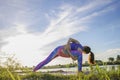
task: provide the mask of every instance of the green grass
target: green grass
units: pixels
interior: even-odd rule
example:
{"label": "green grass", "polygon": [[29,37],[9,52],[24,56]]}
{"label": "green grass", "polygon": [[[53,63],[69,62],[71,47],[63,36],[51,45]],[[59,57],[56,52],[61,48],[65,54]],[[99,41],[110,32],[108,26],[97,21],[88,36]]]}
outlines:
{"label": "green grass", "polygon": [[0,80],[120,80],[120,65],[117,70],[113,70],[107,71],[106,67],[105,69],[101,69],[97,64],[96,67],[90,69],[92,70],[87,74],[83,73],[80,73],[72,75],[65,75],[57,73],[58,74],[45,74],[38,72],[29,72],[26,68],[24,71],[26,70],[27,74],[25,75],[18,75],[18,73],[14,73],[13,71],[15,70],[9,70],[8,68],[4,68],[0,67]]}

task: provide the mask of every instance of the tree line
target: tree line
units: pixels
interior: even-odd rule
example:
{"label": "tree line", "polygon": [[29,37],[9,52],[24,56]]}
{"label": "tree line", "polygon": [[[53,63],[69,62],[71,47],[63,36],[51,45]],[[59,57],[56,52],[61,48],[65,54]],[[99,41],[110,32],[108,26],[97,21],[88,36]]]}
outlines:
{"label": "tree line", "polygon": [[[120,55],[116,55],[118,56],[116,58],[112,57],[110,57],[109,56],[108,61],[105,62],[101,60],[95,60],[95,64],[96,62],[95,66],[96,64],[99,65],[119,65],[120,63]],[[46,66],[42,68],[63,68],[76,67],[77,65],[77,63],[73,63],[75,62],[72,63],[63,65],[60,64],[52,66]],[[89,66],[89,65],[88,61],[84,61],[86,62],[81,65],[83,66]]]}

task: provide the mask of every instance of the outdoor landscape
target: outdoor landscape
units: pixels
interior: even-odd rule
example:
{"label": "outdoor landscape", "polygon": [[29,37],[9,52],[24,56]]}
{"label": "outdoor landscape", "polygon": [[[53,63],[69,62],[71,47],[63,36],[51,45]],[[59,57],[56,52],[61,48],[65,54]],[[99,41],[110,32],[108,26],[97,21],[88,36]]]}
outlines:
{"label": "outdoor landscape", "polygon": [[120,80],[120,0],[0,0],[0,80]]}
{"label": "outdoor landscape", "polygon": [[[68,71],[61,71],[61,68],[68,68],[70,69],[71,67],[75,67],[77,66],[76,62],[75,64],[70,63],[72,64],[61,65],[51,66],[47,66],[42,69],[46,69],[53,68],[51,69],[59,68],[59,70],[50,72],[49,71],[45,72],[37,71],[39,72],[32,72],[33,68],[27,67],[20,67],[23,65],[21,65],[17,62],[14,60],[13,61],[13,57],[9,57],[5,63],[4,63],[6,67],[4,67],[0,66],[0,80],[57,80],[55,79],[60,80],[120,80],[120,55],[116,55],[118,56],[114,59],[113,57],[108,58],[108,62],[103,62],[100,60],[96,60],[96,64],[94,65],[90,65],[90,67],[87,63],[83,64],[83,68],[84,66],[88,66],[89,70],[87,69],[82,72],[78,72],[80,73],[74,71],[74,74],[70,74],[72,73]],[[106,69],[110,67],[106,67],[107,65],[111,65],[110,69],[108,69],[110,70]],[[100,66],[104,66],[104,67],[101,68]],[[115,66],[116,65],[118,66]],[[64,73],[66,74],[63,74]]]}

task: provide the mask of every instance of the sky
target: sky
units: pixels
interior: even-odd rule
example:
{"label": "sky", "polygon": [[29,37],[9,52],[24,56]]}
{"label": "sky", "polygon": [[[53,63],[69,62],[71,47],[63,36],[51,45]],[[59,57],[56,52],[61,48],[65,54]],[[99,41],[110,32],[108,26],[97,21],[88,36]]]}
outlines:
{"label": "sky", "polygon": [[[17,59],[22,65],[27,66],[34,66],[45,59],[57,46],[61,45],[66,44],[68,39],[71,38],[77,39],[82,45],[86,45],[90,46],[95,55],[95,59],[98,60],[108,60],[108,57],[114,57],[114,58],[118,55],[120,55],[120,18],[119,13],[120,15],[120,0],[0,0],[0,59],[1,63],[5,57],[5,55],[15,55],[15,59]],[[73,59],[64,58],[62,57],[58,57],[49,63],[48,65],[64,64],[71,63]],[[83,55],[83,61],[87,61],[87,56],[89,55]]]}

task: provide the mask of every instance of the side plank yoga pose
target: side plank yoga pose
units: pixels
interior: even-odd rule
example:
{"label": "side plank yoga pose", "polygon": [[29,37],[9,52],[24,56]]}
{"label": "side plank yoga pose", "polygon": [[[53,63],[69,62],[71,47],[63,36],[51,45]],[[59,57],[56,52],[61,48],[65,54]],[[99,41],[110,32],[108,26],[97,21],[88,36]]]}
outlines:
{"label": "side plank yoga pose", "polygon": [[91,48],[87,46],[83,46],[79,43],[80,42],[72,38],[70,38],[67,43],[66,45],[59,46],[53,50],[49,56],[44,60],[37,65],[34,69],[33,71],[36,71],[41,68],[55,58],[59,56],[67,58],[72,58],[73,60],[77,60],[78,62],[78,72],[81,72],[82,70],[82,54],[88,54],[89,53],[88,61],[90,64],[94,64],[94,55],[91,51]]}

